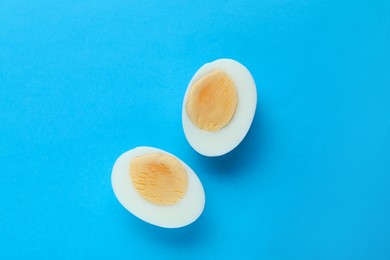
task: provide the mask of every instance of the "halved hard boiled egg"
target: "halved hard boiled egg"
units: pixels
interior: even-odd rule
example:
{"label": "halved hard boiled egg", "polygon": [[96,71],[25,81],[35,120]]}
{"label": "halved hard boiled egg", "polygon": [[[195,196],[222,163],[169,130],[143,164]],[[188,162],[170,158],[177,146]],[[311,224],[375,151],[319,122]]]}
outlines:
{"label": "halved hard boiled egg", "polygon": [[115,194],[120,203],[131,213],[141,219],[151,224],[162,227],[169,228],[176,228],[188,225],[193,222],[200,216],[203,211],[205,203],[205,195],[203,187],[198,177],[191,168],[178,158],[171,154],[162,150],[151,147],[137,147],[122,154],[116,161],[113,167],[111,178],[112,186]]}
{"label": "halved hard boiled egg", "polygon": [[188,85],[184,98],[182,109],[182,122],[185,135],[190,145],[199,153],[206,156],[218,156],[226,154],[235,148],[244,138],[249,130],[255,114],[257,102],[257,92],[255,83],[251,74],[243,65],[236,61],[231,59],[220,59],[203,65],[195,74]]}

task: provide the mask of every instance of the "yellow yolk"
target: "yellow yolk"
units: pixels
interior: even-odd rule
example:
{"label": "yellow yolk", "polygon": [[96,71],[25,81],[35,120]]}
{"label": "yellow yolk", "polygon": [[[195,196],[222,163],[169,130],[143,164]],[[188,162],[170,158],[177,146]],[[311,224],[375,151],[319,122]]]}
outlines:
{"label": "yellow yolk", "polygon": [[220,70],[216,70],[202,77],[193,84],[190,89],[186,105],[186,110],[189,118],[198,128],[209,131],[218,131],[227,125],[231,120],[236,110],[238,99],[237,92],[234,83],[227,74]]}
{"label": "yellow yolk", "polygon": [[140,156],[131,160],[130,165],[130,172],[132,183],[139,194],[145,199],[157,205],[173,205],[183,198],[187,190],[188,184],[188,179],[187,172],[179,161],[175,158],[169,155],[155,153]]}

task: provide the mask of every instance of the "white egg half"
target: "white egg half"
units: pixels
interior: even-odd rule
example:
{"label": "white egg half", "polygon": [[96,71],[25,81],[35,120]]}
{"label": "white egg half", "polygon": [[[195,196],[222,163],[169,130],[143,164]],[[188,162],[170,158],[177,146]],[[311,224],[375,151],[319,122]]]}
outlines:
{"label": "white egg half", "polygon": [[[250,128],[255,114],[257,102],[257,92],[255,83],[251,74],[245,66],[234,60],[230,59],[219,59],[204,65],[195,73],[188,86],[184,97],[182,109],[182,124],[185,135],[190,145],[199,153],[206,156],[218,156],[223,155],[229,152],[239,145],[246,135]],[[216,131],[210,131],[202,129],[195,124],[190,118],[187,109],[187,104],[191,87],[201,79],[217,70],[225,73],[231,80],[234,84],[237,96],[236,109],[230,121],[222,128]]]}
{"label": "white egg half", "polygon": [[[198,177],[191,168],[175,156],[160,149],[149,147],[137,147],[122,154],[116,161],[112,170],[111,180],[114,193],[121,204],[131,213],[142,220],[154,225],[166,228],[176,228],[185,226],[190,224],[196,220],[203,211],[205,203],[205,195],[203,187]],[[187,189],[183,196],[178,202],[173,205],[159,205],[145,199],[137,190],[132,180],[130,172],[130,165],[133,159],[151,154],[158,154],[171,156],[176,159],[185,170],[187,174]]]}

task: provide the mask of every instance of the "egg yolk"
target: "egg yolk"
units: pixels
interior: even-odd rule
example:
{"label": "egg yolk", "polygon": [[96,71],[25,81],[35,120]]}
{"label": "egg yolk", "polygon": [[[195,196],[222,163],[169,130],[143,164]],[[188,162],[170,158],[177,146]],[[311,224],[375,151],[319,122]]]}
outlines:
{"label": "egg yolk", "polygon": [[186,105],[186,110],[190,120],[200,129],[213,132],[218,131],[227,125],[231,120],[236,110],[238,99],[236,88],[234,83],[226,73],[220,70],[216,70],[202,77],[193,84],[190,88]]}
{"label": "egg yolk", "polygon": [[187,172],[179,161],[175,158],[169,155],[156,153],[152,154],[142,155],[131,160],[130,165],[130,170],[131,180],[137,192],[145,199],[157,205],[173,205],[183,198],[188,188],[188,179]]}

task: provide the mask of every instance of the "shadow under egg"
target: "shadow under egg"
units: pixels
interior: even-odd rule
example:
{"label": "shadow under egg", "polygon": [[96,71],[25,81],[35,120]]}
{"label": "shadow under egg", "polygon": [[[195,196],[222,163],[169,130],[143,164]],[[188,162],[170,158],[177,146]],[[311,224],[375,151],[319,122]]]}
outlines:
{"label": "shadow under egg", "polygon": [[260,112],[258,111],[255,116],[250,129],[243,140],[235,149],[224,155],[217,157],[207,157],[195,152],[196,154],[196,162],[204,167],[209,168],[210,172],[218,174],[222,174],[225,176],[235,176],[244,174],[257,166],[261,162],[262,156],[263,132],[264,126]]}
{"label": "shadow under egg", "polygon": [[143,236],[147,240],[152,242],[161,243],[176,247],[190,247],[202,242],[210,236],[211,232],[210,217],[205,216],[205,212],[194,222],[186,226],[178,228],[164,228],[150,224],[139,219],[128,212],[124,212],[123,215],[128,215],[124,217],[128,227],[128,231],[138,237]]}

